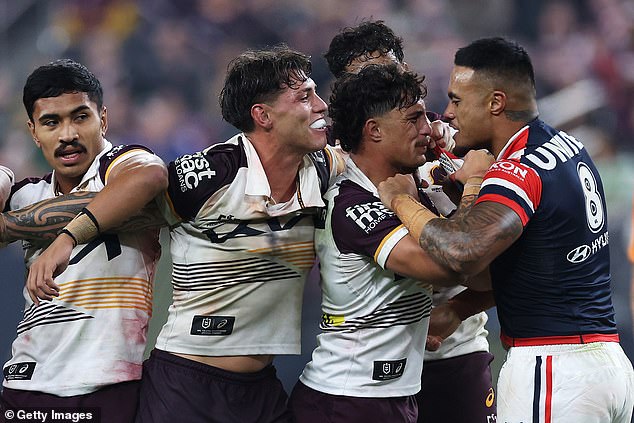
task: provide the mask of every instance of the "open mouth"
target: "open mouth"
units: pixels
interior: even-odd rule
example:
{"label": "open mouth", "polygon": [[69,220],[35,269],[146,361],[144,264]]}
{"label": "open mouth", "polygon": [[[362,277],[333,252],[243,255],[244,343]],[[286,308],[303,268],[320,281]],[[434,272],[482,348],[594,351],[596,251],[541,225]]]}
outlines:
{"label": "open mouth", "polygon": [[324,129],[327,125],[327,123],[325,119],[324,118],[320,118],[312,123],[310,126],[311,129],[314,129],[319,130]]}
{"label": "open mouth", "polygon": [[67,163],[73,163],[77,161],[82,153],[84,153],[86,150],[82,148],[67,148],[65,149],[59,149],[55,152],[55,156],[61,159],[62,162]]}

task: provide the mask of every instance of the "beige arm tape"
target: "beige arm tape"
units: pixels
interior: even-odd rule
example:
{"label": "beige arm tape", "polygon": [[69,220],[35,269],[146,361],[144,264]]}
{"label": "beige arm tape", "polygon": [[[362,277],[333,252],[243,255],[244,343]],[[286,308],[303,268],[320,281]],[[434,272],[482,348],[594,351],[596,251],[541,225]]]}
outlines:
{"label": "beige arm tape", "polygon": [[433,219],[441,218],[426,208],[412,197],[406,194],[399,194],[392,199],[391,206],[392,209],[397,215],[401,221],[408,229],[411,235],[417,240],[419,240],[425,225]]}
{"label": "beige arm tape", "polygon": [[73,239],[76,245],[85,243],[93,239],[99,235],[99,230],[98,228],[89,216],[83,213],[79,213],[74,219],[70,221],[62,231],[64,232],[68,232]]}
{"label": "beige arm tape", "polygon": [[466,182],[463,188],[463,192],[462,197],[470,195],[478,195],[480,190],[483,179],[482,177],[469,177]]}

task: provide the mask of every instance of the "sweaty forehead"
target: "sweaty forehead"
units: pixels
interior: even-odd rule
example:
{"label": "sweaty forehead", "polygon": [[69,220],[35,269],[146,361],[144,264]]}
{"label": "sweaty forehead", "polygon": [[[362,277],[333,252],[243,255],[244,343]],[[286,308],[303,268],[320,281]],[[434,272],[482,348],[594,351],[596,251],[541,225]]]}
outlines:
{"label": "sweaty forehead", "polygon": [[358,56],[352,60],[350,64],[346,66],[345,70],[350,73],[358,73],[364,67],[371,64],[378,65],[384,65],[395,64],[402,68],[402,63],[398,61],[393,51],[391,51],[386,54],[383,54],[379,51],[375,51],[364,55]]}
{"label": "sweaty forehead", "polygon": [[452,71],[451,76],[451,81],[462,84],[470,82],[473,80],[475,74],[475,70],[471,68],[460,66],[455,66]]}

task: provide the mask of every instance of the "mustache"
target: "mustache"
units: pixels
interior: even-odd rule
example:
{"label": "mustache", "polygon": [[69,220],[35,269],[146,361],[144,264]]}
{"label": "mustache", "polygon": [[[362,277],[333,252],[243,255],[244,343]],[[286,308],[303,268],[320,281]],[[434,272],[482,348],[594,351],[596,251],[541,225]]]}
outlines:
{"label": "mustache", "polygon": [[63,155],[69,149],[75,150],[75,152],[85,152],[87,151],[86,147],[81,144],[77,141],[76,140],[69,143],[64,143],[57,148],[53,154],[57,157]]}

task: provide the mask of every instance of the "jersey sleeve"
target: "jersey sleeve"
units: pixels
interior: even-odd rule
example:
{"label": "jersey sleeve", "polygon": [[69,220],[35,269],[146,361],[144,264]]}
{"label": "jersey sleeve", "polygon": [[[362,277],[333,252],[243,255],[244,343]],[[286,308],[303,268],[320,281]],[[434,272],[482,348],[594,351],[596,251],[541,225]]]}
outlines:
{"label": "jersey sleeve", "polygon": [[377,197],[366,191],[349,187],[343,181],[339,196],[335,197],[331,221],[333,237],[336,244],[341,253],[354,253],[373,258],[383,269],[391,251],[400,240],[407,235],[408,231],[393,212],[386,208]]}
{"label": "jersey sleeve", "polygon": [[490,168],[485,175],[476,204],[488,201],[499,203],[511,208],[521,218],[524,227],[532,217],[541,200],[542,188],[542,181],[535,170],[517,161],[511,160],[501,160],[494,163]]}
{"label": "jersey sleeve", "polygon": [[99,160],[99,175],[104,184],[106,184],[110,171],[124,160],[139,155],[154,155],[154,152],[145,146],[132,144],[133,145],[122,145],[116,146],[102,156]]}
{"label": "jersey sleeve", "polygon": [[235,177],[240,167],[247,167],[247,160],[243,150],[237,145],[222,144],[190,155],[184,155],[169,163],[168,168],[169,185],[166,196],[162,199],[164,214],[169,224],[173,224],[179,220],[193,220],[210,197],[232,181]]}

